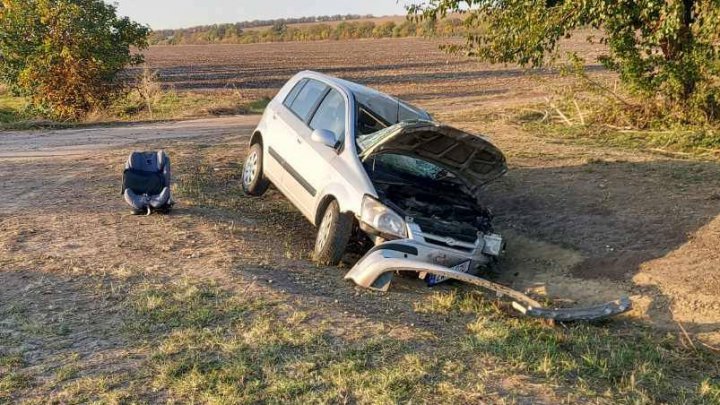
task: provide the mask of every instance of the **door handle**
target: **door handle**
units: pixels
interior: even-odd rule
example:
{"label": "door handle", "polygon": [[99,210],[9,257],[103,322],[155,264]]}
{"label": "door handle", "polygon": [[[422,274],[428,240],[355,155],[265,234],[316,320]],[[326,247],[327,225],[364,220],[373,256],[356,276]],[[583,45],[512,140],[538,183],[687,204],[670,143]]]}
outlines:
{"label": "door handle", "polygon": [[296,140],[298,144],[302,144],[303,142],[301,138],[299,137],[297,137]]}

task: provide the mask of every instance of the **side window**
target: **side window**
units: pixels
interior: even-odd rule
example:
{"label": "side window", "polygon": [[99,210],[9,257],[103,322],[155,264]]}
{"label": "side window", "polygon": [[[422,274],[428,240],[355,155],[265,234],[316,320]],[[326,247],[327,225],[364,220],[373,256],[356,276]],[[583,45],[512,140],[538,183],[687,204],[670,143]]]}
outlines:
{"label": "side window", "polygon": [[342,140],[345,132],[346,114],[345,99],[337,90],[331,90],[323,100],[310,123],[311,129],[323,129],[332,131],[335,135],[337,140]]}
{"label": "side window", "polygon": [[290,109],[302,119],[302,120],[307,121],[314,108],[327,89],[327,86],[315,80],[308,80],[291,104]]}
{"label": "side window", "polygon": [[284,105],[289,108],[297,97],[299,93],[303,88],[307,82],[308,80],[306,79],[302,79],[304,80],[299,81],[290,92],[283,102]]}

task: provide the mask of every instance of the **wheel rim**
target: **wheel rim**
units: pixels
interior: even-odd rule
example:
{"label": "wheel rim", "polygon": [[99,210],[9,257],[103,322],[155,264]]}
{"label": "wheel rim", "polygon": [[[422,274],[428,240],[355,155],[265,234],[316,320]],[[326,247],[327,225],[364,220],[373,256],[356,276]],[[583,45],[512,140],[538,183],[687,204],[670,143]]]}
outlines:
{"label": "wheel rim", "polygon": [[246,161],[245,165],[243,169],[243,181],[246,186],[249,186],[255,179],[257,175],[258,169],[258,157],[257,152],[253,151],[248,157]]}
{"label": "wheel rim", "polygon": [[323,249],[329,238],[331,226],[333,221],[333,211],[330,209],[328,209],[323,218],[320,229],[318,235],[318,240],[317,244],[319,249]]}

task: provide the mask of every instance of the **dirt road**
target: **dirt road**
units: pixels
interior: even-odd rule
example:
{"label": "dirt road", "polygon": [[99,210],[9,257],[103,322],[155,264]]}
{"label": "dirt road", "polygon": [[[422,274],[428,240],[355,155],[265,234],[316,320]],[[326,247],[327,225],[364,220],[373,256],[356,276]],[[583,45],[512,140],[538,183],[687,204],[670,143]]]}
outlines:
{"label": "dirt road", "polygon": [[259,120],[259,116],[238,116],[233,118],[199,120],[179,122],[126,125],[113,127],[91,127],[79,129],[61,130],[4,132],[0,138],[0,159],[69,156],[85,156],[94,151],[122,148],[142,142],[157,141],[172,139],[197,138],[214,139],[229,133],[245,134],[253,129]]}

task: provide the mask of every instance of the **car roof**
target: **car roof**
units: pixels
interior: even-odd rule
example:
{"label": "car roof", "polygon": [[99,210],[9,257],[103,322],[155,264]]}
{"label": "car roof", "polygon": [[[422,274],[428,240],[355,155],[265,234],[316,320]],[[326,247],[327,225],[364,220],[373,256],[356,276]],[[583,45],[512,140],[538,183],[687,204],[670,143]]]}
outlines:
{"label": "car roof", "polygon": [[363,99],[375,97],[379,97],[386,98],[395,102],[400,102],[408,107],[419,112],[421,112],[429,116],[426,111],[401,100],[397,98],[368,87],[346,80],[314,71],[307,70],[299,73],[299,76],[303,78],[313,78],[328,82],[343,90],[347,93],[351,95],[356,99]]}

